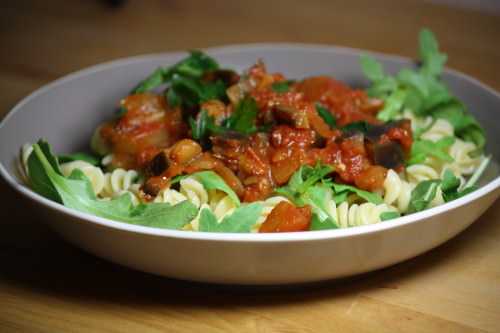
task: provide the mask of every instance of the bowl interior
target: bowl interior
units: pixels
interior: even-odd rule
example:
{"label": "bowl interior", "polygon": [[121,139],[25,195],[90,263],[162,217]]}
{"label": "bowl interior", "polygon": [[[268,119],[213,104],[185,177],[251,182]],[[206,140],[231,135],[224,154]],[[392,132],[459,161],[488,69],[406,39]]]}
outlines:
{"label": "bowl interior", "polygon": [[[130,58],[96,66],[70,75],[54,82],[37,91],[19,103],[3,121],[0,126],[0,162],[10,175],[18,182],[16,163],[21,145],[27,142],[34,142],[39,138],[45,138],[53,147],[55,151],[60,153],[87,150],[89,140],[94,129],[99,123],[112,117],[120,100],[142,79],[158,67],[172,64],[184,57],[184,52]],[[333,47],[294,45],[253,45],[249,46],[235,46],[211,49],[207,52],[214,55],[223,67],[234,68],[241,71],[249,67],[258,59],[263,59],[270,71],[283,73],[290,78],[301,78],[314,75],[330,75],[353,86],[362,87],[368,83],[364,78],[359,65],[359,56],[362,51]],[[473,79],[455,71],[447,70],[442,77],[450,88],[467,106],[485,128],[487,135],[487,152],[493,155],[494,162],[500,160],[500,145],[496,144],[500,139],[500,96],[496,92]],[[403,67],[412,65],[411,61],[403,58],[374,54],[389,73],[394,73]],[[492,163],[482,180],[482,185],[499,176],[497,163]]]}

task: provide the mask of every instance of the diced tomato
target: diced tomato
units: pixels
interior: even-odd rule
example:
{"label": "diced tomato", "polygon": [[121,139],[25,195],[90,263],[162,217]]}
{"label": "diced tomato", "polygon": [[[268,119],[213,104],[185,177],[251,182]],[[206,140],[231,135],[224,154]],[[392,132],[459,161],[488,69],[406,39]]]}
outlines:
{"label": "diced tomato", "polygon": [[298,207],[288,202],[284,201],[275,206],[258,231],[262,233],[281,232],[290,232],[305,231],[309,229],[312,214],[310,206]]}
{"label": "diced tomato", "polygon": [[370,191],[374,191],[379,190],[383,188],[383,184],[385,180],[387,172],[387,169],[381,166],[370,166],[364,170],[356,176],[355,175],[354,181],[356,186],[364,190]]}

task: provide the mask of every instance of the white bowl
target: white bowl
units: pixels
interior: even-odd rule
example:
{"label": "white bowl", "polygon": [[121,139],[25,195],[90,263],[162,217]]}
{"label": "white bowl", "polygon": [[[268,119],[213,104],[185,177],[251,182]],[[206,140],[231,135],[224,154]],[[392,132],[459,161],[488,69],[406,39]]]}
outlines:
{"label": "white bowl", "polygon": [[[171,64],[184,57],[186,53],[170,53],[129,58],[95,66],[64,77],[38,90],[20,102],[5,118],[0,125],[0,173],[12,187],[37,204],[38,211],[44,214],[49,225],[66,240],[100,257],[138,270],[180,279],[231,284],[285,284],[317,281],[362,273],[397,263],[420,254],[450,239],[475,221],[500,196],[500,180],[497,164],[493,163],[484,175],[482,187],[469,195],[435,208],[379,224],[339,230],[274,234],[226,234],[177,231],[149,228],[113,221],[72,210],[42,197],[23,185],[16,175],[15,163],[21,145],[26,142],[33,142],[42,137],[47,139],[59,153],[85,149],[95,125],[110,117],[117,102],[141,79],[159,66]],[[223,47],[206,50],[224,66],[243,70],[262,57],[271,71],[278,71],[295,78],[319,74],[328,74],[354,85],[366,85],[357,62],[361,51],[329,46],[277,44],[270,45],[261,44]],[[500,147],[494,144],[500,141],[500,95],[474,79],[452,70],[446,70],[443,78],[451,88],[472,111],[488,132],[488,151],[498,160],[500,153]],[[409,60],[397,57],[373,54],[392,73],[404,66],[412,65]]]}

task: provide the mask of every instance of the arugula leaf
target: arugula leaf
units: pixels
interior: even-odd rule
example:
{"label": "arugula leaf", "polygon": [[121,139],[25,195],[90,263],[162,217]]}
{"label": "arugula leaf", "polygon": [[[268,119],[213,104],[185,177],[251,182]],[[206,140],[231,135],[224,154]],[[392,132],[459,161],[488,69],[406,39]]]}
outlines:
{"label": "arugula leaf", "polygon": [[381,221],[385,221],[393,219],[398,218],[401,216],[399,212],[393,211],[387,211],[389,212],[384,212],[380,214],[380,219]]}
{"label": "arugula leaf", "polygon": [[59,163],[63,163],[80,160],[83,161],[87,162],[97,167],[100,163],[100,159],[97,157],[91,154],[83,152],[77,152],[77,153],[62,155],[57,156]]}
{"label": "arugula leaf", "polygon": [[443,197],[446,202],[448,202],[458,198],[475,190],[476,190],[476,186],[471,186],[463,190],[459,190],[460,185],[460,181],[448,168],[444,174],[441,183],[441,189],[443,193]]}
{"label": "arugula leaf", "polygon": [[130,195],[126,193],[119,197],[108,201],[98,200],[93,191],[90,182],[81,170],[75,169],[67,179],[60,173],[55,156],[50,152],[50,148],[47,143],[41,141],[33,146],[34,150],[30,158],[30,176],[32,183],[44,183],[46,188],[50,188],[57,193],[57,198],[51,195],[47,197],[63,204],[68,207],[79,211],[114,220],[133,224],[170,229],[178,229],[188,223],[196,216],[197,208],[188,201],[184,201],[174,206],[162,203],[140,204],[134,208]]}
{"label": "arugula leaf", "polygon": [[418,70],[403,69],[395,77],[384,75],[381,64],[369,56],[362,56],[360,62],[365,76],[372,81],[372,85],[367,89],[369,96],[381,98],[385,101],[384,108],[378,113],[377,118],[384,121],[395,119],[399,114],[400,110],[408,109],[418,115],[425,116],[429,115],[435,118],[442,118],[448,120],[454,127],[456,135],[464,140],[474,142],[478,147],[478,152],[482,151],[485,144],[485,138],[484,131],[474,117],[469,115],[464,105],[455,98],[441,80],[440,76],[447,58],[445,54],[439,52],[438,44],[432,32],[425,28],[419,34],[420,48],[420,58],[423,64]]}
{"label": "arugula leaf", "polygon": [[308,188],[306,192],[301,196],[301,201],[305,204],[309,205],[312,209],[314,216],[313,220],[311,221],[312,225],[311,228],[317,228],[313,230],[323,229],[327,229],[338,228],[336,217],[330,214],[330,210],[328,206],[332,199],[332,193],[331,189],[328,185],[320,183]]}
{"label": "arugula leaf", "polygon": [[447,203],[448,202],[457,199],[464,196],[477,190],[477,186],[472,186],[468,187],[463,189],[464,190],[456,191],[452,191],[447,193],[443,193],[443,197]]}
{"label": "arugula leaf", "polygon": [[344,184],[332,183],[331,184],[331,185],[335,193],[353,193],[357,195],[367,201],[376,204],[382,204],[383,200],[380,195],[376,193],[365,191],[353,186]]}
{"label": "arugula leaf", "polygon": [[251,134],[256,132],[257,130],[255,123],[258,112],[257,102],[252,97],[246,97],[238,103],[234,111],[224,124],[224,127],[238,132],[244,134]]}
{"label": "arugula leaf", "polygon": [[240,201],[238,197],[235,192],[231,189],[221,177],[212,171],[200,171],[191,175],[195,178],[200,182],[201,182],[205,189],[210,190],[218,190],[224,192],[231,198],[234,203],[238,206],[240,205]]}
{"label": "arugula leaf", "polygon": [[276,82],[271,85],[271,89],[275,92],[280,93],[284,93],[289,91],[290,87],[294,82],[293,80],[288,80],[284,81]]}
{"label": "arugula leaf", "polygon": [[257,222],[263,208],[263,204],[256,202],[243,205],[236,209],[232,214],[227,216],[219,223],[214,215],[207,207],[201,211],[199,226],[199,231],[212,232],[241,233],[246,233],[251,231],[251,227]]}
{"label": "arugula leaf", "polygon": [[430,156],[434,157],[446,162],[453,162],[453,159],[446,151],[455,141],[454,137],[445,137],[435,142],[428,140],[419,139],[413,142],[411,149],[410,156],[409,160],[407,161],[407,165],[419,164],[422,163]]}
{"label": "arugula leaf", "polygon": [[139,83],[132,91],[133,94],[143,93],[154,89],[168,82],[173,78],[175,74],[191,78],[200,78],[205,72],[218,69],[219,67],[216,61],[212,58],[200,51],[190,51],[190,55],[179,62],[170,67],[161,67],[157,69],[151,74]]}
{"label": "arugula leaf", "polygon": [[460,189],[460,181],[451,171],[447,169],[444,174],[442,180],[441,187],[445,201],[448,202],[456,199],[461,197],[474,191],[478,188],[476,185],[477,182],[486,169],[492,157],[490,156],[484,159],[467,182],[463,187],[463,189]]}
{"label": "arugula leaf", "polygon": [[208,82],[203,82],[198,79],[182,76],[176,74],[172,77],[170,86],[166,93],[167,100],[171,106],[180,106],[188,108],[194,108],[201,103],[213,99],[224,99],[226,95],[226,87],[222,81]]}
{"label": "arugula leaf", "polygon": [[398,89],[389,96],[385,101],[383,109],[377,114],[377,118],[383,121],[387,121],[395,119],[396,117],[402,110],[407,93],[405,90]]}
{"label": "arugula leaf", "polygon": [[333,129],[336,128],[336,119],[329,110],[320,104],[318,103],[316,103],[315,107],[317,112],[319,115],[325,122],[327,124]]}
{"label": "arugula leaf", "polygon": [[217,232],[218,230],[218,222],[216,217],[213,213],[209,208],[203,208],[200,213],[199,222],[199,231],[206,232]]}
{"label": "arugula leaf", "polygon": [[360,132],[364,134],[368,132],[370,129],[372,125],[368,123],[365,121],[358,121],[347,124],[340,129],[345,133],[346,132]]}
{"label": "arugula leaf", "polygon": [[448,57],[444,54],[439,52],[438,48],[438,43],[433,33],[429,29],[425,28],[420,31],[419,37],[420,49],[420,57],[423,63],[422,68],[422,72],[427,75],[433,76],[437,76],[441,74],[444,65]]}
{"label": "arugula leaf", "polygon": [[337,229],[339,228],[337,224],[335,223],[333,219],[329,218],[322,220],[319,218],[317,214],[313,213],[309,230],[312,231],[324,230]]}
{"label": "arugula leaf", "polygon": [[143,93],[151,90],[159,86],[165,82],[164,77],[165,73],[166,73],[165,69],[160,67],[161,68],[156,69],[152,74],[147,77],[142,81],[134,88],[132,92],[135,94]]}
{"label": "arugula leaf", "polygon": [[182,60],[171,68],[170,68],[166,76],[171,76],[175,73],[182,75],[196,78],[200,78],[204,73],[210,71],[217,70],[219,67],[218,63],[211,57],[204,53],[198,50],[190,50],[190,56]]}
{"label": "arugula leaf", "polygon": [[363,72],[367,78],[373,82],[382,81],[385,77],[383,70],[382,65],[378,62],[372,57],[367,55],[361,55],[360,60],[361,67]]}
{"label": "arugula leaf", "polygon": [[211,135],[221,134],[228,131],[234,131],[242,134],[249,135],[259,131],[255,124],[258,111],[257,105],[254,99],[247,97],[240,102],[231,116],[223,121],[222,125],[215,124],[214,118],[208,115],[207,110],[201,110],[196,120],[192,118],[188,119],[191,129],[192,137],[196,140],[204,141]]}
{"label": "arugula leaf", "polygon": [[427,208],[432,200],[435,198],[438,188],[440,184],[440,180],[426,180],[428,181],[423,181],[419,183],[413,190],[411,194],[411,197],[408,209],[408,213],[413,213],[421,211]]}
{"label": "arugula leaf", "polygon": [[469,141],[474,142],[481,150],[484,146],[486,141],[484,131],[474,117],[466,113],[466,107],[459,101],[454,99],[449,102],[438,106],[432,111],[432,117],[444,119],[451,123],[457,136]]}
{"label": "arugula leaf", "polygon": [[325,178],[329,174],[333,171],[332,167],[328,165],[324,165],[318,162],[315,167],[313,167],[306,165],[302,165],[291,177],[288,183],[284,186],[275,190],[276,193],[281,194],[288,197],[293,201],[298,199],[300,195],[306,192],[309,188]]}
{"label": "arugula leaf", "polygon": [[441,183],[441,188],[444,194],[445,193],[455,191],[459,188],[460,184],[460,180],[455,176],[451,170],[447,169],[446,169],[443,175]]}
{"label": "arugula leaf", "polygon": [[393,91],[394,91],[398,88],[398,84],[397,80],[393,77],[387,76],[389,77],[382,78],[384,79],[372,83],[372,84],[367,90],[368,95],[371,97],[383,98],[387,96]]}
{"label": "arugula leaf", "polygon": [[34,191],[47,198],[57,202],[62,203],[61,197],[51,181],[39,159],[35,153],[35,147],[39,152],[39,153],[46,157],[46,162],[56,175],[62,175],[57,159],[53,154],[49,145],[46,141],[39,140],[37,144],[33,145],[33,150],[28,159],[28,170],[31,186]]}

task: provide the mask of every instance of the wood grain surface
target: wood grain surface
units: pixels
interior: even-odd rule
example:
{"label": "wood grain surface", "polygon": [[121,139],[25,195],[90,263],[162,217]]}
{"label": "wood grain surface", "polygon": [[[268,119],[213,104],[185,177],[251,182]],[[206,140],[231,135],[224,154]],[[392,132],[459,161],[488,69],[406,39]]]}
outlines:
{"label": "wood grain surface", "polygon": [[[2,182],[0,190],[0,332],[266,332],[439,332],[500,331],[500,206],[499,201],[465,232],[431,252],[387,269],[348,279],[303,286],[262,288],[217,286],[176,281],[132,271],[101,260],[65,243],[47,229],[36,213]],[[0,114],[4,115],[22,97],[44,84],[75,70],[112,59],[146,53],[196,48],[233,43],[286,41],[336,44],[414,57],[416,53],[416,37],[420,26],[428,26],[436,32],[444,50],[450,55],[449,65],[474,76],[500,91],[500,16],[434,5],[423,1],[371,0],[329,1],[264,1],[192,1],[188,0],[126,1],[124,6],[115,8],[102,1],[0,1]]]}

